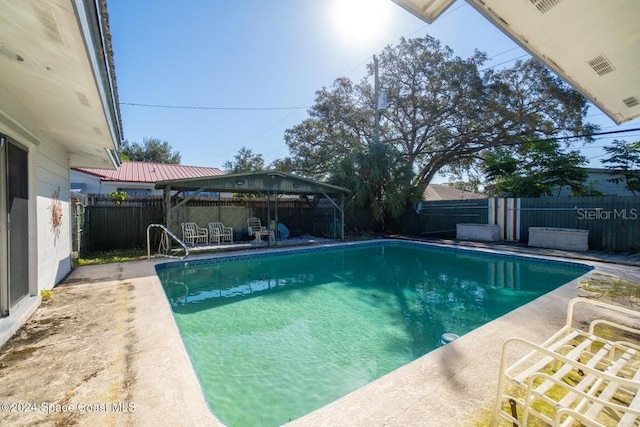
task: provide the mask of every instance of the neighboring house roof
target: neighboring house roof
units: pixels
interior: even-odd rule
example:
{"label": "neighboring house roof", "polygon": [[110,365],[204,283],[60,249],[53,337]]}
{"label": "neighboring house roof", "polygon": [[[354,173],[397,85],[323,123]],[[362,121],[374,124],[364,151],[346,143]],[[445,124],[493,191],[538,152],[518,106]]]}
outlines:
{"label": "neighboring house roof", "polygon": [[86,168],[73,168],[74,170],[99,177],[103,181],[127,182],[146,183],[154,184],[159,181],[179,179],[186,179],[207,177],[223,175],[223,172],[218,168],[158,163],[127,161],[129,162],[123,162],[117,170]]}
{"label": "neighboring house roof", "polygon": [[[595,0],[571,1],[549,0],[513,1],[501,0],[468,0],[466,1],[499,29],[579,91],[618,124],[640,117],[640,80],[637,73],[640,68],[640,58],[638,54],[640,10],[640,1],[601,1]],[[398,4],[430,24],[452,4],[455,0],[393,0]],[[471,39],[475,35],[470,31],[467,36]]]}
{"label": "neighboring house roof", "polygon": [[423,194],[423,200],[427,201],[444,200],[454,200],[477,199],[487,199],[486,195],[456,189],[445,185],[435,184],[429,184],[426,188]]}
{"label": "neighboring house roof", "polygon": [[584,168],[585,171],[589,174],[602,174],[606,175],[619,174],[624,172],[625,171],[616,169],[596,168]]}

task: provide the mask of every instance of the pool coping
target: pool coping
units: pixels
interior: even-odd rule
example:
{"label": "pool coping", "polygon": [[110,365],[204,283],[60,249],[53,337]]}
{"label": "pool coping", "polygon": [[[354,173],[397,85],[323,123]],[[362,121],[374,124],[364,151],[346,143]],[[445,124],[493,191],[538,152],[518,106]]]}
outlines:
{"label": "pool coping", "polygon": [[576,259],[560,259],[556,257],[522,253],[504,252],[492,249],[461,246],[453,246],[445,244],[429,242],[392,239],[376,239],[364,241],[350,242],[328,243],[311,246],[294,247],[245,251],[230,253],[203,255],[182,260],[173,260],[156,263],[156,271],[168,268],[226,262],[238,260],[256,259],[273,256],[275,254],[288,254],[329,251],[336,250],[342,247],[375,246],[386,244],[417,247],[427,247],[449,252],[477,252],[487,255],[497,254],[507,258],[525,258],[544,263],[561,264],[568,264],[580,268],[585,267],[585,272],[592,269],[587,267],[586,261],[576,261]]}
{"label": "pool coping", "polygon": [[[354,391],[345,396],[287,424],[291,426],[330,425],[412,425],[418,426],[465,425],[481,410],[489,408],[495,397],[500,349],[505,339],[516,336],[540,343],[563,324],[568,301],[578,295],[578,281],[596,272],[621,273],[631,267],[616,268],[614,264],[509,252],[484,248],[473,248],[415,241],[402,243],[406,244],[435,247],[453,251],[463,251],[570,264],[593,267],[592,270],[523,306],[465,335],[453,342],[429,353]],[[148,281],[153,295],[149,302],[154,306],[156,314],[172,324],[161,331],[141,325],[138,329],[142,335],[152,334],[156,340],[161,333],[164,351],[172,347],[172,362],[183,366],[178,370],[187,377],[176,402],[176,395],[169,405],[182,407],[181,399],[189,400],[190,412],[178,418],[183,420],[207,419],[209,424],[223,426],[209,410],[181,339],[169,304],[157,274],[153,274]],[[324,244],[308,247],[245,251],[231,254],[198,255],[182,261],[158,260],[145,264],[154,270],[167,268],[166,264],[199,263],[246,257],[260,257],[283,252],[304,252],[331,249],[338,247],[400,242],[393,239],[377,239],[371,241]],[[140,366],[140,377],[149,379],[149,386],[158,387],[153,382],[146,366]],[[157,357],[163,358],[167,355],[158,353]]]}

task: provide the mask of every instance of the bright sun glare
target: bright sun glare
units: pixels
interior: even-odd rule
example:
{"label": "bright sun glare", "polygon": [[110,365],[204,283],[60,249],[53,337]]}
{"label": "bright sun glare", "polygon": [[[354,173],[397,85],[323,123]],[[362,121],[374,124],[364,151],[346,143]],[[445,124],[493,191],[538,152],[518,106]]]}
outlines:
{"label": "bright sun glare", "polygon": [[333,0],[331,13],[333,25],[341,41],[358,46],[362,46],[381,37],[387,30],[389,11],[388,7],[391,2],[388,0]]}

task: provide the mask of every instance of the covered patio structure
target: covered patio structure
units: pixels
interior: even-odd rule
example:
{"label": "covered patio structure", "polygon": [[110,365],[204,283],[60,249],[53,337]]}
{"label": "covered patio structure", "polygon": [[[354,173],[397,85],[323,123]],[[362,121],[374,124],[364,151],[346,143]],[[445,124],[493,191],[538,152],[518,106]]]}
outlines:
{"label": "covered patio structure", "polygon": [[[267,220],[265,225],[269,232],[273,231],[277,239],[278,215],[278,199],[284,195],[291,195],[323,197],[330,201],[339,214],[340,223],[339,230],[340,239],[344,239],[344,215],[345,195],[351,193],[348,189],[274,170],[268,170],[249,173],[223,175],[198,178],[169,180],[157,182],[155,188],[163,190],[163,201],[164,223],[167,228],[171,228],[177,217],[176,212],[203,192],[210,192],[240,194],[251,194],[266,198],[267,204]],[[182,199],[176,202],[175,195],[185,195]],[[272,220],[275,225],[275,231],[272,226]]]}

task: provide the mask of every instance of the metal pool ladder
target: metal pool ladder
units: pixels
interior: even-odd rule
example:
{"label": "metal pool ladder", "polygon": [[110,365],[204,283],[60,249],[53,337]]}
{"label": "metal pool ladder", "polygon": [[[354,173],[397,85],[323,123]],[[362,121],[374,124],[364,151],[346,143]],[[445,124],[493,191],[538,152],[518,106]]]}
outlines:
{"label": "metal pool ladder", "polygon": [[[189,255],[189,251],[187,245],[165,226],[161,224],[150,224],[147,228],[147,244],[148,260],[151,260],[151,251],[150,230],[153,228],[160,228],[162,231],[161,237],[156,256],[183,259]],[[184,256],[176,256],[172,254],[182,249],[170,249],[170,239],[174,240],[181,246],[184,251]]]}

